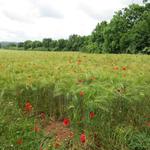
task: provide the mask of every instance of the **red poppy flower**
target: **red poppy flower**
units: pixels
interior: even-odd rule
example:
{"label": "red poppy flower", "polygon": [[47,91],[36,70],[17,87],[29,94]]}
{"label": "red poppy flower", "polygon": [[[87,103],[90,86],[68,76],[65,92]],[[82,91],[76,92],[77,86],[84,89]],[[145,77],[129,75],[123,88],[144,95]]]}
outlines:
{"label": "red poppy flower", "polygon": [[25,110],[28,112],[31,112],[32,110],[32,104],[31,106],[30,102],[26,102],[25,106]]}
{"label": "red poppy flower", "polygon": [[64,126],[69,126],[70,124],[70,120],[67,118],[65,118],[63,122]]}
{"label": "red poppy flower", "polygon": [[95,114],[94,112],[90,112],[89,117],[90,115],[90,119],[94,118]]}
{"label": "red poppy flower", "polygon": [[85,93],[82,91],[80,91],[80,96],[84,96]]}
{"label": "red poppy flower", "polygon": [[17,140],[17,144],[20,145],[24,142],[23,141],[21,138]]}
{"label": "red poppy flower", "polygon": [[118,70],[120,68],[118,66],[114,66],[114,70]]}
{"label": "red poppy flower", "polygon": [[80,139],[81,143],[85,143],[86,141],[86,136],[83,132],[80,137]]}
{"label": "red poppy flower", "polygon": [[126,70],[126,66],[124,66],[123,65],[122,70]]}

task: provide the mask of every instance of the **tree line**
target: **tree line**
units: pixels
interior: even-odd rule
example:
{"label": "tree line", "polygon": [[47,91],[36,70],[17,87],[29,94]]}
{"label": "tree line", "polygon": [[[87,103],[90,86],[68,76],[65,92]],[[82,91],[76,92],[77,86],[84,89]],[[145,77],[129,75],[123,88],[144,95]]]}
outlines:
{"label": "tree line", "polygon": [[135,4],[130,5],[126,8],[124,8],[121,10],[115,13],[110,22],[105,21],[101,21],[103,22],[97,24],[95,28],[90,35],[86,36],[82,36],[74,34],[75,35],[70,35],[68,39],[64,39],[54,40],[51,38],[45,38],[41,41],[35,40],[37,41],[34,41],[28,40],[24,42],[14,43],[8,44],[5,48],[24,50],[35,50],[58,51],[80,51],[92,53],[145,53],[150,54],[150,4],[147,0],[143,0],[143,5]]}

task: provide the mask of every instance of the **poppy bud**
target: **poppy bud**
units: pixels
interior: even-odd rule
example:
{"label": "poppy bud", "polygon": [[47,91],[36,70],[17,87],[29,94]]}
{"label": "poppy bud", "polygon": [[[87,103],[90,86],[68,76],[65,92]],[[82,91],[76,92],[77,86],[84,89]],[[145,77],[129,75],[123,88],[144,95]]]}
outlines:
{"label": "poppy bud", "polygon": [[90,115],[90,119],[94,118],[95,115],[94,112],[90,112],[89,117]]}
{"label": "poppy bud", "polygon": [[83,132],[80,137],[80,141],[83,143],[87,142],[86,141],[86,136]]}
{"label": "poppy bud", "polygon": [[63,122],[64,126],[69,126],[70,124],[70,120],[67,118],[65,118]]}

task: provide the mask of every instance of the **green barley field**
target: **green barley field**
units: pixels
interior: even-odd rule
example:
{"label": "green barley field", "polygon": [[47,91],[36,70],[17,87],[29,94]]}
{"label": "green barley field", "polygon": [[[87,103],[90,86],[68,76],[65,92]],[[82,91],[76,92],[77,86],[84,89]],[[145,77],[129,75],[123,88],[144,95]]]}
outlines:
{"label": "green barley field", "polygon": [[146,55],[135,55],[95,54],[88,54],[76,52],[43,52],[0,50],[0,150],[83,150],[150,150],[150,56]]}

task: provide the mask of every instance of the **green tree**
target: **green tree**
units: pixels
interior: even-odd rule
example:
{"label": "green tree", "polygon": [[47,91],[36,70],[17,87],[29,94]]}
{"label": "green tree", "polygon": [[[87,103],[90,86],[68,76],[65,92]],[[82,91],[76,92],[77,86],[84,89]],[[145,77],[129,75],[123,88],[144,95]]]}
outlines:
{"label": "green tree", "polygon": [[28,40],[24,42],[24,49],[26,50],[32,48],[32,41],[30,40]]}
{"label": "green tree", "polygon": [[71,51],[79,51],[84,44],[84,37],[82,37],[78,35],[74,34],[75,35],[70,35],[67,43],[67,47],[66,48]]}
{"label": "green tree", "polygon": [[[128,31],[124,34],[122,36],[120,40],[120,49],[124,50],[128,53],[137,53],[142,51],[145,47],[149,47],[150,45],[150,4],[146,4],[144,7],[144,9],[136,9],[138,10],[142,10],[142,13],[138,13],[138,18],[134,23],[132,26],[132,28],[128,29]],[[141,7],[143,7],[142,5]]]}
{"label": "green tree", "polygon": [[134,25],[132,29],[125,34],[124,35],[121,39],[120,45],[122,49],[123,48],[127,50],[127,52],[134,53],[138,53],[145,49],[145,47],[149,47],[150,45],[150,13],[146,11],[143,14],[142,19]]}
{"label": "green tree", "polygon": [[33,49],[37,48],[42,47],[42,42],[40,41],[33,41],[32,45],[32,49]]}
{"label": "green tree", "polygon": [[61,39],[60,38],[57,42],[57,50],[62,51],[63,49],[64,51],[67,46],[67,40]]}
{"label": "green tree", "polygon": [[17,48],[23,48],[24,47],[24,43],[23,42],[19,42],[17,46],[19,47]]}
{"label": "green tree", "polygon": [[43,47],[47,49],[47,50],[51,50],[50,49],[52,45],[52,39],[50,38],[47,38],[43,39],[43,40],[42,44],[43,42]]}
{"label": "green tree", "polygon": [[[138,47],[133,44],[135,39],[136,44],[137,42],[141,43],[140,40],[142,39],[137,39],[140,37],[138,33],[139,31],[134,28],[140,28],[136,26],[141,26],[142,30],[147,30],[147,25],[144,24],[146,24],[145,20],[142,24],[141,22],[144,18],[142,17],[146,10],[149,14],[149,11],[148,6],[141,6],[137,4],[133,4],[128,7],[129,8],[125,8],[122,10],[117,12],[113,17],[109,24],[106,28],[104,32],[104,49],[106,52],[115,53],[124,53],[130,51],[131,53],[132,49],[134,53]],[[147,31],[146,31],[143,33],[147,34]],[[144,26],[139,25],[139,23],[143,25]],[[132,44],[131,42],[132,40]]]}
{"label": "green tree", "polygon": [[100,53],[103,51],[103,47],[104,41],[105,40],[104,37],[104,32],[107,26],[107,22],[106,21],[102,21],[104,22],[98,23],[96,27],[92,33],[91,38],[91,42],[94,43],[95,50]]}

